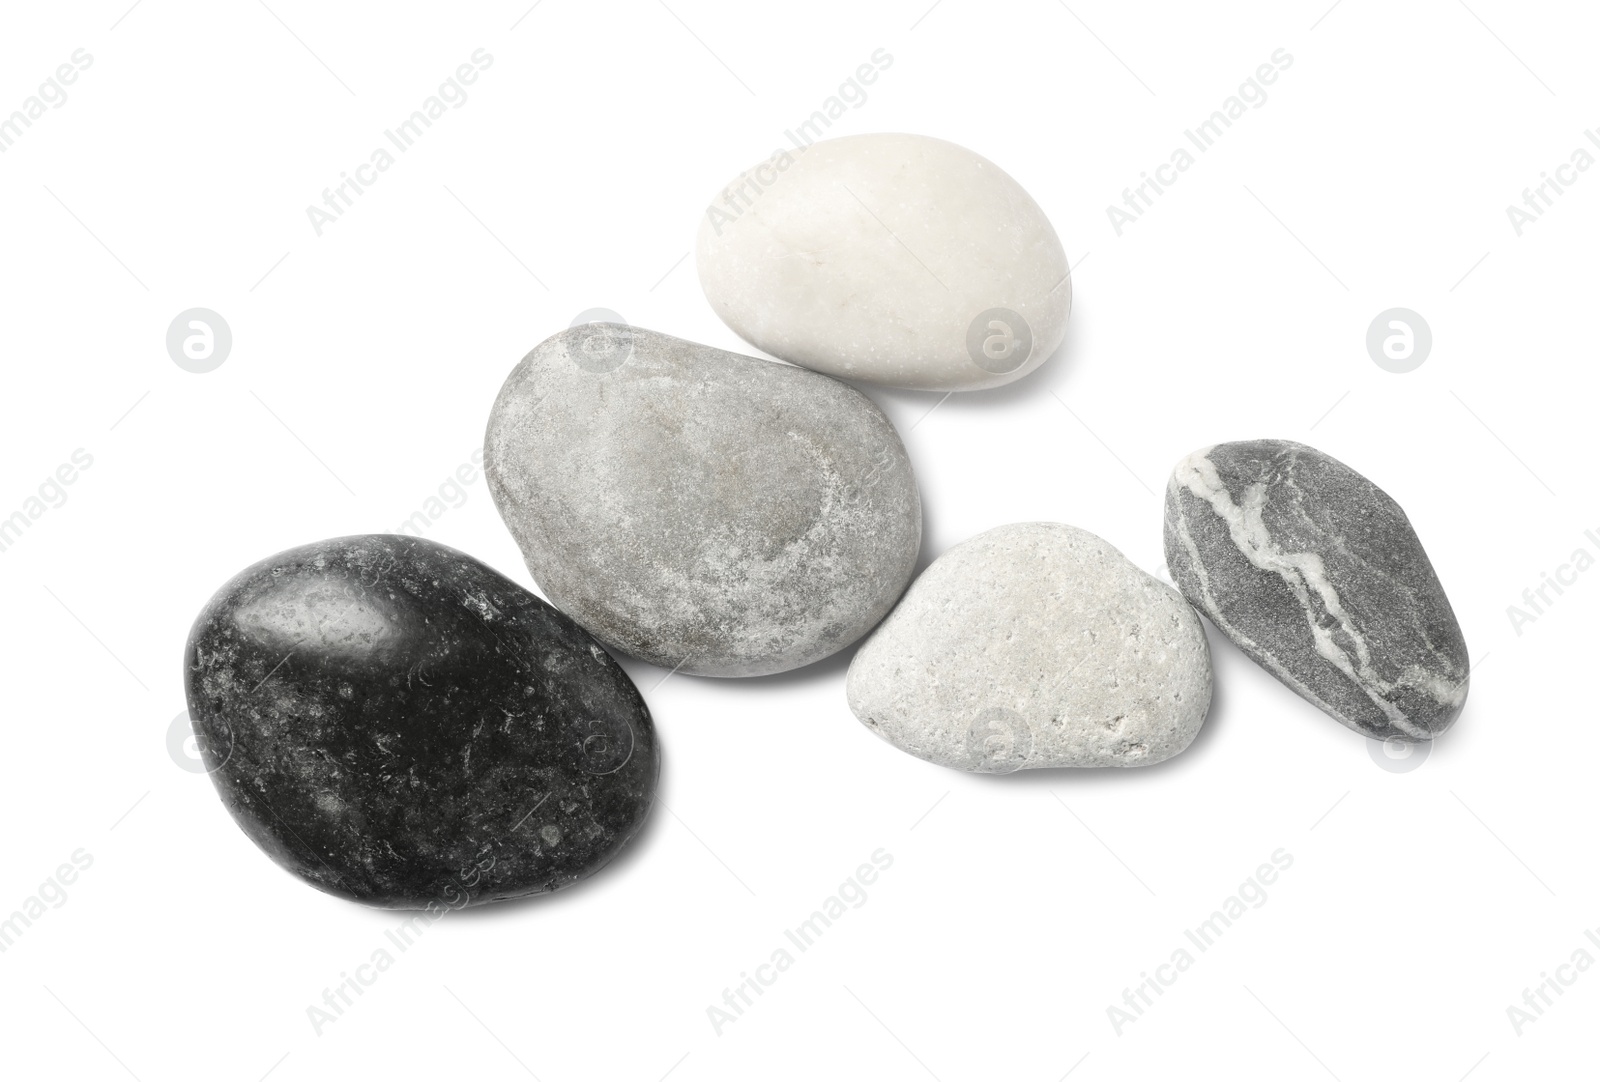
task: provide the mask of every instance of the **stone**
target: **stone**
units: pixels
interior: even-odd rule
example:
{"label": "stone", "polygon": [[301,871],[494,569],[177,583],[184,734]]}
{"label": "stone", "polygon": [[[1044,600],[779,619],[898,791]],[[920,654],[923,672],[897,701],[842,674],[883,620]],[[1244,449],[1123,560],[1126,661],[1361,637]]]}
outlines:
{"label": "stone", "polygon": [[990,161],[953,143],[910,134],[869,134],[830,139],[778,154],[734,179],[711,201],[698,233],[697,269],[707,300],[726,324],[747,341],[776,357],[841,378],[936,392],[1000,387],[1035,371],[1062,343],[1071,302],[1070,268],[1062,244],[1043,211],[1019,184]]}
{"label": "stone", "polygon": [[872,731],[902,751],[944,766],[983,774],[1052,767],[1138,767],[1166,760],[1189,747],[1205,720],[1212,691],[1210,656],[1201,621],[1177,592],[1141,570],[1103,539],[1070,525],[1036,522],[999,526],[951,548],[921,574],[888,618],[858,650],[847,676],[847,699],[855,715]]}
{"label": "stone", "polygon": [[1468,690],[1469,660],[1463,634],[1428,557],[1402,508],[1375,484],[1346,465],[1309,446],[1286,440],[1255,440],[1214,445],[1191,453],[1174,468],[1165,496],[1165,552],[1170,573],[1182,592],[1237,646],[1287,686],[1343,724],[1373,738],[1414,743],[1431,739],[1449,727],[1462,709]]}
{"label": "stone", "polygon": [[658,778],[658,749],[649,711],[627,674],[585,631],[527,590],[463,553],[420,538],[365,534],[290,549],[239,572],[205,605],[190,633],[185,654],[185,691],[202,761],[238,826],[272,859],[318,889],[368,905],[435,912],[558,890],[597,871],[618,854],[646,820]]}
{"label": "stone", "polygon": [[485,472],[496,504],[544,595],[603,642],[664,668],[691,674],[734,677],[773,674],[815,662],[858,640],[886,614],[913,574],[921,536],[920,500],[905,447],[881,410],[853,387],[800,368],[743,356],[621,324],[593,324],[569,329],[539,344],[509,375],[493,407],[485,442]]}

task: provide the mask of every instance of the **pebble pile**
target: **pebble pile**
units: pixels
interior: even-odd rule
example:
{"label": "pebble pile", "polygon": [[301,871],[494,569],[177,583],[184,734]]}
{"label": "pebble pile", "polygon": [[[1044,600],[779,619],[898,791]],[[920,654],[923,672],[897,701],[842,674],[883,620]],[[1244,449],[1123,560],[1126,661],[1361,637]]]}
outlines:
{"label": "pebble pile", "polygon": [[185,647],[186,696],[202,758],[229,813],[267,856],[315,887],[374,907],[452,908],[553,891],[595,873],[636,836],[654,801],[659,759],[655,728],[643,698],[608,648],[683,674],[737,679],[795,670],[863,641],[845,679],[846,702],[867,729],[910,756],[967,772],[1147,766],[1181,754],[1203,728],[1214,681],[1203,615],[1245,655],[1342,724],[1372,738],[1418,743],[1439,736],[1461,713],[1468,689],[1468,650],[1441,583],[1400,505],[1357,471],[1304,444],[1267,439],[1211,445],[1180,460],[1166,489],[1163,542],[1174,590],[1081,527],[1044,521],[1004,524],[950,548],[912,581],[923,534],[921,503],[909,456],[888,417],[845,379],[947,393],[1000,387],[1033,373],[1063,344],[1072,297],[1066,252],[1040,205],[995,164],[951,142],[886,133],[827,140],[767,162],[722,189],[699,232],[697,267],[708,303],[736,334],[787,365],[616,323],[582,323],[545,339],[512,369],[489,413],[483,464],[498,511],[550,605],[467,554],[399,534],[340,537],[283,552],[242,570],[203,607]]}

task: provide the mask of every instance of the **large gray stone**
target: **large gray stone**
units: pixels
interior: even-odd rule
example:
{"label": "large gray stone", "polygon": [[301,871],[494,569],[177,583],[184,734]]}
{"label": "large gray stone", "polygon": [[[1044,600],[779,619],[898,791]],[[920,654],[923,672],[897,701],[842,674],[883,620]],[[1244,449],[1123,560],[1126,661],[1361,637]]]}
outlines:
{"label": "large gray stone", "polygon": [[1208,645],[1198,616],[1175,591],[1141,570],[1103,539],[1073,526],[1051,523],[1017,523],[996,528],[951,548],[926,570],[854,658],[847,679],[848,704],[864,724],[899,749],[944,766],[987,774],[1039,767],[1128,767],[1154,764],[1182,752],[1199,732],[1209,705],[1212,686]]}
{"label": "large gray stone", "polygon": [[1402,507],[1367,478],[1320,451],[1288,440],[1255,440],[1221,444],[1194,452],[1178,464],[1166,488],[1165,549],[1170,572],[1183,593],[1241,649],[1289,687],[1345,725],[1374,738],[1418,742],[1437,736],[1455,720],[1467,696],[1469,667],[1466,644],[1447,597]]}
{"label": "large gray stone", "polygon": [[537,583],[557,606],[605,643],[664,667],[705,676],[755,676],[788,670],[824,658],[864,635],[890,609],[911,577],[920,544],[921,506],[907,454],[887,417],[861,392],[820,374],[617,324],[591,324],[563,331],[539,345],[510,373],[492,410],[485,443],[485,468],[492,494]]}

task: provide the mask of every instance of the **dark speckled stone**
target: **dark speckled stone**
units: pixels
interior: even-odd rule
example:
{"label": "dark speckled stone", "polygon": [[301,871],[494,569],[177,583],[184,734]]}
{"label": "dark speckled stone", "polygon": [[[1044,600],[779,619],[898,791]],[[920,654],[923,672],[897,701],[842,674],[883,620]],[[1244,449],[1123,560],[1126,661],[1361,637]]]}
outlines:
{"label": "dark speckled stone", "polygon": [[1296,692],[1350,728],[1375,738],[1419,743],[1448,729],[1461,711],[1468,691],[1469,663],[1465,641],[1450,604],[1421,543],[1401,507],[1366,477],[1318,450],[1289,440],[1256,440],[1221,444],[1194,452],[1176,466],[1165,496],[1165,550],[1169,569],[1181,592],[1242,650]]}
{"label": "dark speckled stone", "polygon": [[613,858],[641,826],[650,808],[658,773],[658,748],[649,712],[629,677],[586,631],[535,596],[461,551],[398,534],[338,538],[293,549],[251,566],[232,579],[208,602],[191,631],[185,655],[186,694],[201,753],[225,804],[245,833],[274,860],[321,890],[371,905],[389,908],[457,907],[554,891],[591,874]]}

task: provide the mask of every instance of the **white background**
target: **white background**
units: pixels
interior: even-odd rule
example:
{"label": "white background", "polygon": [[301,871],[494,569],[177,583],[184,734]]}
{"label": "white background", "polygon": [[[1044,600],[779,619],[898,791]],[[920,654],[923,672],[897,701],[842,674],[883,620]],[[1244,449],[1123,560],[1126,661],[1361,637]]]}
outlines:
{"label": "white background", "polygon": [[[154,1079],[444,1077],[610,1079],[1174,1077],[1507,1079],[1572,1076],[1592,1060],[1600,972],[1588,971],[1519,1036],[1506,1012],[1600,928],[1592,675],[1600,571],[1585,574],[1518,635],[1505,611],[1600,528],[1594,480],[1595,245],[1600,169],[1585,175],[1518,237],[1505,212],[1600,127],[1592,9],[1508,0],[1122,5],[1099,0],[756,4],[694,0],[453,5],[118,1],[5,7],[0,16],[0,115],[18,106],[79,47],[93,66],[0,157],[0,310],[5,366],[0,516],[16,511],[80,447],[94,462],[0,559],[7,722],[0,762],[0,915],[23,903],[79,848],[94,862],[0,957],[0,1056],[8,1075]],[[737,682],[674,676],[629,660],[665,745],[659,808],[623,858],[569,894],[444,918],[319,1036],[305,1013],[401,921],[315,892],[259,854],[166,739],[183,705],[180,651],[193,616],[222,581],[260,557],[324,537],[397,528],[475,451],[499,383],[526,350],[595,305],[670,334],[751,353],[709,310],[688,255],[702,208],[727,180],[767,155],[879,47],[894,63],[831,132],[916,131],[964,144],[1010,171],[1046,209],[1076,265],[1074,318],[1059,355],[1016,386],[962,397],[872,389],[907,441],[926,502],[924,559],[1006,521],[1059,520],[1097,531],[1150,571],[1161,567],[1160,491],[1173,461],[1202,444],[1260,436],[1309,441],[1372,477],[1406,508],[1454,602],[1476,665],[1466,712],[1418,769],[1398,773],[1211,632],[1218,691],[1204,732],[1183,756],[1147,770],[967,776],[905,756],[856,723],[843,698],[848,652],[789,676]],[[305,213],[479,47],[494,62],[454,109],[319,238]],[[1105,213],[1279,47],[1294,61],[1255,108],[1120,237]],[[867,897],[719,1036],[706,1012],[878,848],[894,857]],[[1294,866],[1136,1022],[1117,1033],[1106,1012],[1280,847]],[[428,533],[532,585],[480,477]],[[1405,376],[1379,370],[1363,344],[1372,317],[1395,305],[1418,310],[1434,329],[1433,354]],[[214,373],[180,371],[163,342],[175,314],[202,305],[226,317],[235,345]]]}

